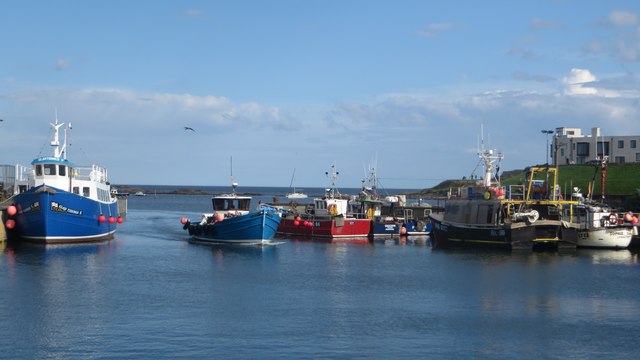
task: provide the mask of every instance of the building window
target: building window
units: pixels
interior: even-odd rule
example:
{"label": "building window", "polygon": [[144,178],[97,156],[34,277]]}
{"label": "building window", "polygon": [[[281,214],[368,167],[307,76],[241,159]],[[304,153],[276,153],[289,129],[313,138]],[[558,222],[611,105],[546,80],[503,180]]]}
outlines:
{"label": "building window", "polygon": [[576,145],[576,155],[582,157],[588,157],[589,155],[589,143],[585,142],[578,142]]}
{"label": "building window", "polygon": [[636,162],[640,162],[640,153],[636,153]]}
{"label": "building window", "polygon": [[564,157],[565,156],[564,153],[564,148],[561,148],[560,151],[560,157]]}
{"label": "building window", "polygon": [[618,140],[618,148],[620,149],[624,148],[624,141],[622,140]]}
{"label": "building window", "polygon": [[605,155],[609,155],[610,153],[609,146],[609,142],[598,142],[597,145],[597,156],[599,156],[601,157]]}
{"label": "building window", "polygon": [[624,156],[616,156],[615,159],[615,163],[620,164],[624,164],[625,162],[625,160]]}
{"label": "building window", "polygon": [[630,140],[630,148],[636,148],[636,140]]}

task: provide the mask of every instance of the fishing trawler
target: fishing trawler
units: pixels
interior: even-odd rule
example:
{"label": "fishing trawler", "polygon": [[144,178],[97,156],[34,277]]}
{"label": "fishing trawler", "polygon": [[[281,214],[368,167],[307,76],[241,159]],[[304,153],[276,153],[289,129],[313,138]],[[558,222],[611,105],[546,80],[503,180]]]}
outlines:
{"label": "fishing trawler", "polygon": [[573,188],[572,199],[578,201],[578,205],[575,205],[573,213],[573,226],[567,229],[563,229],[563,236],[568,237],[574,237],[578,247],[583,248],[622,249],[628,248],[631,242],[634,230],[633,224],[627,221],[621,216],[611,207],[605,203],[605,186],[608,156],[603,156],[597,161],[595,172],[600,171],[601,195],[600,201],[594,201],[592,195],[593,183],[588,184],[590,189],[586,198],[582,196],[581,190],[577,187]]}
{"label": "fishing trawler", "polygon": [[331,187],[326,189],[323,197],[319,198],[314,198],[313,205],[308,207],[308,211],[301,213],[294,212],[283,216],[277,232],[284,235],[336,238],[368,237],[370,232],[371,222],[370,218],[362,218],[356,217],[349,212],[349,198],[340,194],[335,185],[337,178],[339,174],[336,170],[335,164],[331,164],[331,173],[326,172],[326,174],[331,180]]}
{"label": "fishing trawler", "polygon": [[280,215],[268,208],[260,207],[256,210],[251,211],[251,203],[252,197],[239,195],[237,193],[238,184],[231,175],[232,192],[228,194],[221,194],[212,197],[213,213],[203,213],[199,222],[192,222],[186,217],[180,218],[184,228],[194,240],[215,243],[238,244],[266,244],[273,240],[281,220]]}
{"label": "fishing trawler", "polygon": [[560,249],[567,248],[575,248],[577,242],[572,238],[563,238],[561,229],[571,225],[573,206],[579,203],[575,201],[562,199],[557,184],[557,168],[548,166],[529,168],[523,185],[501,186],[498,172],[499,164],[503,157],[502,153],[495,150],[485,149],[484,144],[478,153],[484,169],[484,177],[477,186],[470,187],[456,198],[447,199],[443,213],[433,213],[429,215],[433,224],[432,241],[434,248],[461,247],[484,247],[506,249],[523,249],[528,250],[546,248]]}
{"label": "fishing trawler", "polygon": [[64,123],[59,123],[56,115],[55,123],[51,124],[53,131],[53,139],[51,143],[53,150],[53,156],[38,157],[32,161],[33,182],[9,200],[11,204],[7,209],[8,218],[5,223],[6,228],[10,230],[10,235],[29,242],[46,243],[69,243],[98,241],[113,238],[117,225],[124,220],[118,213],[118,200],[111,190],[106,168],[97,165],[85,166],[78,166],[67,160],[67,131],[71,129],[71,124],[65,126],[63,144],[60,143],[59,132]]}

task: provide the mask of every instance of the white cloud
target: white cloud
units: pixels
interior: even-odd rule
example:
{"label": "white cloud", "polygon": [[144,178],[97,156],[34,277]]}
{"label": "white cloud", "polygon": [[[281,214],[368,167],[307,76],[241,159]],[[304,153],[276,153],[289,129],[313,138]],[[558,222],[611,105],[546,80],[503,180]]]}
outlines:
{"label": "white cloud", "polygon": [[451,22],[447,22],[445,23],[433,23],[426,26],[426,28],[417,32],[419,36],[431,38],[439,36],[442,32],[457,29],[463,28],[463,24]]}
{"label": "white cloud", "polygon": [[561,24],[555,21],[538,18],[534,18],[530,23],[530,27],[533,29],[537,30],[542,29],[551,29],[560,28]]}
{"label": "white cloud", "polygon": [[61,71],[63,71],[69,68],[71,64],[70,60],[68,59],[58,59],[56,62],[55,66],[56,70]]}
{"label": "white cloud", "polygon": [[563,82],[565,85],[564,93],[567,95],[593,95],[597,94],[597,89],[592,87],[584,86],[585,83],[596,81],[596,77],[588,70],[584,69],[573,68],[569,76],[563,78]]}
{"label": "white cloud", "polygon": [[611,12],[608,18],[608,22],[613,26],[618,27],[624,27],[635,26],[639,24],[638,16],[635,12],[629,11],[623,11],[620,10]]}

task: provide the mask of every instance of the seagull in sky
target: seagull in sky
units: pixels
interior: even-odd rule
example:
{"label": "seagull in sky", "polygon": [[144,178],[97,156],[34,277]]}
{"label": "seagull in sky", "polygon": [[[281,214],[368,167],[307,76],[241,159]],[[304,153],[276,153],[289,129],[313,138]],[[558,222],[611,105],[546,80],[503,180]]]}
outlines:
{"label": "seagull in sky", "polygon": [[185,126],[184,129],[185,130],[189,130],[195,132],[195,130],[193,128]]}

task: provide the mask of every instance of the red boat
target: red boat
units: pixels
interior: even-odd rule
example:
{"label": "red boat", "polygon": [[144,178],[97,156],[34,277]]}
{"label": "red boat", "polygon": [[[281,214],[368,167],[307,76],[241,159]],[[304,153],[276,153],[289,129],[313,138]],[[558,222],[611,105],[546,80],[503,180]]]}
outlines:
{"label": "red boat", "polygon": [[335,165],[332,165],[332,188],[327,190],[324,197],[314,199],[314,206],[304,213],[298,214],[295,213],[284,215],[278,228],[277,233],[285,235],[337,238],[368,237],[370,233],[372,224],[370,219],[366,218],[358,218],[348,213],[348,199],[341,196],[335,188],[335,181],[338,174],[335,170]]}

